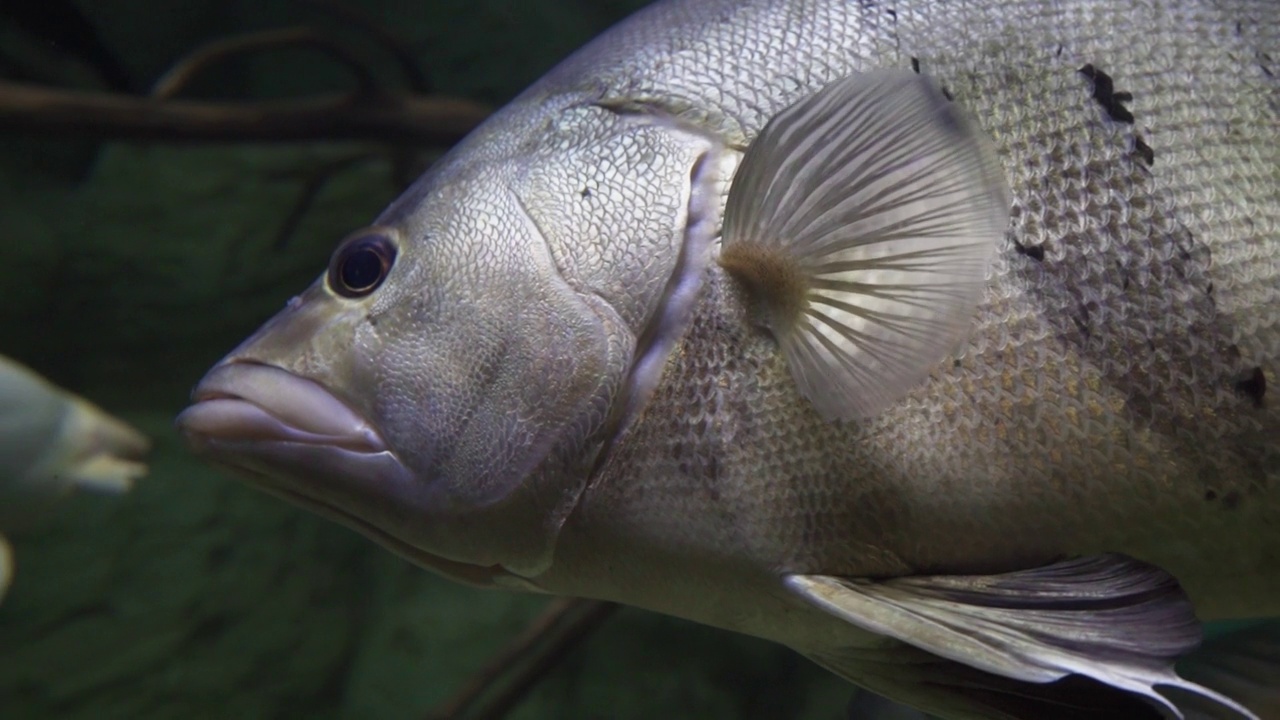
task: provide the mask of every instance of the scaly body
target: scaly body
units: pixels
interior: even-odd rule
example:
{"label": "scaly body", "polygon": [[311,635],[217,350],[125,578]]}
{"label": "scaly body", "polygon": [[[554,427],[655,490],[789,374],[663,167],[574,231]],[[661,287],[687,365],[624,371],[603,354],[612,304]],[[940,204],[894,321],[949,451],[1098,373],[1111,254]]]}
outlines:
{"label": "scaly body", "polygon": [[[1065,555],[1122,550],[1167,568],[1186,585],[1203,617],[1280,615],[1280,405],[1242,392],[1256,367],[1274,384],[1280,368],[1280,80],[1263,72],[1266,50],[1280,50],[1280,22],[1264,1],[1212,7],[1203,3],[1023,2],[915,3],[896,10],[840,0],[832,2],[683,2],[684,18],[665,7],[540,82],[469,143],[490,153],[511,146],[522,163],[530,136],[548,148],[584,130],[574,125],[544,135],[574,109],[581,121],[605,127],[617,120],[592,103],[621,97],[656,110],[679,111],[730,145],[744,146],[776,111],[838,77],[877,66],[911,67],[913,57],[974,113],[999,146],[1015,192],[1011,240],[1001,247],[967,347],[900,405],[865,426],[833,426],[806,412],[770,339],[751,329],[737,290],[718,268],[644,418],[592,484],[558,544],[554,588],[626,601],[654,592],[653,607],[696,617],[697,598],[715,595],[714,583],[696,583],[677,599],[660,597],[688,560],[709,552],[762,569],[880,577],[941,572],[987,572],[1035,566]],[[1113,76],[1117,92],[1132,92],[1133,125],[1115,121],[1093,97],[1093,82],[1078,71],[1087,63]],[[1135,148],[1139,138],[1155,152],[1150,165]]]}
{"label": "scaly body", "polygon": [[[1280,615],[1280,407],[1266,389],[1280,374],[1280,18],[1269,1],[1113,3],[1105,0],[865,3],[846,0],[670,0],[647,9],[571,57],[465,140],[376,221],[337,250],[328,274],[209,374],[180,423],[198,449],[245,472],[268,490],[348,524],[425,567],[474,584],[611,599],[785,642],[860,683],[948,717],[1067,717],[1114,706],[1044,685],[1075,673],[1151,699],[1198,637],[1180,583],[1201,619]],[[803,325],[821,305],[854,343]],[[875,215],[895,191],[920,202],[904,215]],[[973,286],[977,312],[958,319],[964,340],[940,357]],[[993,247],[985,276],[965,268],[983,242]],[[872,227],[874,238],[834,240],[849,221]],[[910,69],[930,76],[956,104],[923,87]],[[847,144],[814,151],[818,137],[838,137]],[[798,228],[796,237],[763,237],[781,226]],[[867,217],[839,214],[865,201]]]}

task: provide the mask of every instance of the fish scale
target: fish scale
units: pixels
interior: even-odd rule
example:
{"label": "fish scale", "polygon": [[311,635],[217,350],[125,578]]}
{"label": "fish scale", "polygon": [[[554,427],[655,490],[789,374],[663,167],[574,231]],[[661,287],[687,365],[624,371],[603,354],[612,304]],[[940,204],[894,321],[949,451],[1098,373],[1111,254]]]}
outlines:
{"label": "fish scale", "polygon": [[[913,54],[973,111],[1001,148],[1016,194],[1012,236],[1024,246],[1045,248],[1043,263],[1004,247],[992,265],[990,287],[958,367],[940,369],[901,404],[863,428],[831,428],[810,417],[781,411],[797,402],[783,368],[767,344],[757,349],[773,383],[747,383],[742,372],[727,376],[728,388],[770,387],[777,395],[717,424],[737,428],[733,447],[721,447],[723,482],[756,497],[784,491],[804,498],[762,505],[789,509],[746,522],[763,535],[782,534],[763,555],[798,553],[824,562],[787,564],[789,570],[863,576],[916,571],[989,571],[1045,562],[1065,552],[1092,553],[1120,539],[1144,544],[1131,550],[1182,577],[1203,614],[1272,611],[1280,580],[1260,572],[1254,587],[1230,597],[1214,597],[1215,578],[1261,570],[1280,556],[1275,503],[1280,466],[1274,438],[1280,436],[1276,411],[1252,412],[1232,384],[1246,364],[1261,364],[1269,378],[1280,375],[1271,324],[1246,337],[1221,315],[1276,316],[1278,182],[1265,157],[1222,163],[1221,118],[1187,114],[1185,104],[1221,108],[1250,121],[1251,147],[1275,156],[1277,119],[1260,94],[1240,89],[1261,84],[1266,75],[1225,59],[1248,43],[1224,30],[1227,48],[1204,43],[1196,28],[1261,9],[1260,4],[1238,3],[1195,23],[1194,3],[1054,3],[1057,12],[1042,12],[1025,3],[962,3],[899,6],[893,27],[898,54],[874,58],[883,65]],[[700,393],[674,383],[681,377],[725,376],[715,355],[681,374],[671,369],[645,417],[663,423],[622,466],[633,469],[600,481],[601,488],[682,481],[679,471],[645,459],[647,443],[686,434],[673,418],[707,409],[687,404]],[[863,504],[829,516],[835,527],[873,526],[865,545],[914,548],[876,566],[838,558],[841,548],[858,547],[839,532],[793,533],[815,521],[792,516],[795,508],[858,497],[924,497],[949,490],[970,512],[954,512],[947,502],[925,510],[900,500]],[[1076,71],[1087,61],[1112,72],[1120,89],[1133,92],[1136,127],[1110,120],[1091,96],[1091,83]],[[1247,222],[1229,223],[1193,200],[1209,180],[1229,189]],[[754,417],[789,430],[796,443],[815,442],[844,460],[808,462],[786,438],[760,430]],[[876,9],[821,2],[803,11],[813,24],[849,22],[840,12],[875,13]],[[1184,533],[1210,539],[1185,555],[1164,550],[1167,537]],[[725,342],[689,333],[673,363]],[[720,86],[726,114],[746,116],[745,128],[760,122],[736,102],[736,87]],[[1142,133],[1158,152],[1150,168],[1131,153],[1133,134]],[[1202,500],[1212,486],[1219,498],[1233,491],[1258,502],[1230,508]],[[645,91],[682,97],[690,92],[677,79],[664,86],[658,76]],[[791,98],[783,91],[771,105],[757,89],[749,106],[768,111]],[[1065,518],[1059,506],[1077,497],[1089,509]],[[698,312],[719,313],[733,302],[704,299]],[[1116,263],[1141,268],[1126,290]],[[1252,556],[1238,552],[1261,533],[1269,540]],[[1258,349],[1233,361],[1223,353],[1231,345]],[[634,73],[652,63],[642,56],[618,71]],[[1171,82],[1195,66],[1200,83]],[[741,43],[745,18],[723,41]],[[678,57],[660,66],[682,79]],[[1079,316],[1082,302],[1100,308],[1086,321]],[[1012,84],[993,93],[993,72]],[[815,550],[824,534],[834,536],[828,551]],[[1251,270],[1241,273],[1233,256],[1247,257]],[[666,510],[654,506],[627,512],[660,515]],[[1187,242],[1196,250],[1192,260],[1179,260]],[[1102,245],[1102,229],[1121,230]],[[887,470],[874,483],[867,467]],[[1116,472],[1131,484],[1117,489]],[[1217,262],[1221,246],[1232,260]],[[1242,295],[1259,303],[1239,307]]]}

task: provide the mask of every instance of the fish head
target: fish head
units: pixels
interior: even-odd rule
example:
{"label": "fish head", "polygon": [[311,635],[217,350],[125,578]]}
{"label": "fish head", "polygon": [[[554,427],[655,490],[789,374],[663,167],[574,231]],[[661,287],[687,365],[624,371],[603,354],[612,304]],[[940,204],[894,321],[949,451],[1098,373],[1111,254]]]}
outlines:
{"label": "fish head", "polygon": [[623,334],[592,294],[575,291],[557,268],[553,254],[498,169],[474,163],[462,171],[425,177],[371,226],[346,237],[333,254],[326,273],[209,372],[194,390],[192,403],[176,423],[197,453],[237,472],[261,488],[354,529],[423,566],[464,582],[486,585],[539,574],[550,564],[555,536],[585,486],[592,434],[600,427],[627,366]]}

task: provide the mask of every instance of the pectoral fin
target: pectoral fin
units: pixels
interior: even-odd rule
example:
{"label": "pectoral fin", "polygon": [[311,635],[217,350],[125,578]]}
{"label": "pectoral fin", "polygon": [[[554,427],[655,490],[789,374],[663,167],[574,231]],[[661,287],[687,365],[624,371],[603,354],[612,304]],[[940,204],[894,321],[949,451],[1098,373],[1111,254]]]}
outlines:
{"label": "pectoral fin", "polygon": [[[1171,717],[1185,717],[1176,704],[1156,689],[1175,690],[1178,698],[1192,697],[1227,712],[1222,717],[1258,718],[1237,702],[1205,686],[1178,677],[1173,663],[1200,645],[1201,629],[1190,603],[1175,580],[1160,569],[1123,556],[1107,555],[1062,561],[1043,568],[990,576],[933,576],[874,581],[815,575],[790,575],[784,580],[791,590],[811,604],[864,629],[899,640],[931,654],[992,676],[991,682],[1020,681],[1029,695],[1044,694],[1051,683],[1074,682],[1074,675],[1136,696],[1158,706]],[[953,665],[943,673],[952,678],[959,671]]]}
{"label": "pectoral fin", "polygon": [[839,80],[776,115],[749,146],[732,183],[725,211],[720,264],[747,287],[759,308],[759,317],[777,340],[800,391],[830,420],[871,416],[900,399],[965,338],[985,281],[988,262],[1009,221],[1012,195],[990,140],[933,82],[909,71],[877,70]]}

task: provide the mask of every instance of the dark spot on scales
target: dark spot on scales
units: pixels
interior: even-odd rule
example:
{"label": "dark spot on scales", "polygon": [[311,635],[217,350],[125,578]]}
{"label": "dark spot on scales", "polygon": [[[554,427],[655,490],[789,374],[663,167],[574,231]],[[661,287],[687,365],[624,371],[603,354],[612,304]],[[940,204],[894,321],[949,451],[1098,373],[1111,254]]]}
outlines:
{"label": "dark spot on scales", "polygon": [[1114,81],[1109,75],[1090,64],[1085,64],[1078,72],[1093,81],[1093,98],[1107,113],[1112,120],[1129,124],[1134,124],[1134,115],[1122,104],[1133,100],[1132,94],[1127,92],[1115,92]]}
{"label": "dark spot on scales", "polygon": [[1258,53],[1258,68],[1262,68],[1262,74],[1268,77],[1276,77],[1276,75],[1271,69],[1271,64],[1275,62],[1268,53]]}
{"label": "dark spot on scales", "polygon": [[1122,290],[1128,290],[1131,284],[1130,275],[1124,265],[1118,261],[1115,263],[1118,272],[1120,273],[1122,281]]}
{"label": "dark spot on scales", "polygon": [[954,96],[950,90],[947,87],[943,86],[940,89],[945,98],[949,101],[954,101]]}
{"label": "dark spot on scales", "polygon": [[580,191],[580,196],[583,198],[589,198],[592,194],[589,188],[585,187]]}
{"label": "dark spot on scales", "polygon": [[1206,502],[1214,502],[1220,500],[1222,505],[1225,510],[1232,511],[1238,508],[1242,498],[1241,493],[1237,490],[1230,490],[1220,497],[1217,491],[1213,489],[1207,489],[1203,497]]}
{"label": "dark spot on scales", "polygon": [[1091,337],[1091,331],[1087,324],[1087,311],[1082,308],[1086,316],[1083,318],[1075,315],[1071,315],[1070,318],[1080,333],[1087,339]]}
{"label": "dark spot on scales", "polygon": [[1222,497],[1222,505],[1228,510],[1233,510],[1238,507],[1241,497],[1239,491],[1232,490]]}
{"label": "dark spot on scales", "polygon": [[920,64],[918,58],[915,57],[911,57],[911,68],[916,74],[920,74]]}
{"label": "dark spot on scales", "polygon": [[1154,162],[1154,151],[1143,139],[1140,135],[1136,135],[1134,148],[1133,152],[1144,161],[1147,166],[1152,166]]}
{"label": "dark spot on scales", "polygon": [[1019,254],[1029,257],[1035,261],[1042,262],[1045,256],[1045,252],[1042,246],[1037,245],[1031,246],[1025,245],[1015,240],[1014,245],[1015,251]]}
{"label": "dark spot on scales", "polygon": [[1244,376],[1235,382],[1235,389],[1253,400],[1255,406],[1259,408],[1263,407],[1267,384],[1265,374],[1260,366],[1256,366],[1250,371],[1246,372]]}

